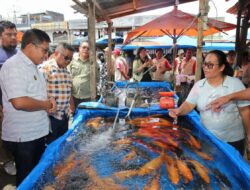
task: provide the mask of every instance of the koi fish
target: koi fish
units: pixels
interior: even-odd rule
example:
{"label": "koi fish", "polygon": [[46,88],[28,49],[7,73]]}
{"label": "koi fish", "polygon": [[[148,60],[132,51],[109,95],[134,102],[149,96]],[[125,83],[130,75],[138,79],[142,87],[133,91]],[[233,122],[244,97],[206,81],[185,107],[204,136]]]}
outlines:
{"label": "koi fish", "polygon": [[56,190],[56,188],[52,186],[48,185],[46,186],[41,190]]}
{"label": "koi fish", "polygon": [[189,160],[188,162],[192,164],[197,172],[204,181],[208,184],[210,183],[210,177],[208,175],[208,169],[201,164],[195,160]]}
{"label": "koi fish", "polygon": [[190,136],[190,137],[188,141],[190,145],[196,148],[197,149],[201,149],[201,145],[200,142],[191,135]]}
{"label": "koi fish", "polygon": [[[160,123],[164,125],[165,126],[173,126],[173,123],[168,120],[164,118],[160,118]],[[177,125],[176,124],[176,126],[177,126]]]}
{"label": "koi fish", "polygon": [[153,138],[157,137],[157,134],[151,131],[150,131],[139,129],[138,131],[133,133],[133,136],[142,137],[148,137]]}
{"label": "koi fish", "polygon": [[122,162],[126,162],[136,157],[137,155],[136,151],[134,150],[133,150],[127,154],[123,159]]}
{"label": "koi fish", "polygon": [[75,167],[77,163],[75,159],[76,154],[74,151],[73,153],[69,155],[69,156],[62,164],[58,164],[55,168],[54,171],[54,175],[59,178],[62,178],[64,176]]}
{"label": "koi fish", "polygon": [[100,127],[101,122],[103,119],[103,117],[95,117],[97,118],[92,118],[87,121],[86,126],[91,128],[95,128],[93,129],[98,130]]}
{"label": "koi fish", "polygon": [[65,179],[68,173],[73,170],[77,166],[77,162],[75,158],[76,157],[76,153],[74,152],[71,154],[70,154],[68,158],[62,163],[57,165],[54,170],[54,175],[56,178],[57,183],[58,181],[58,185],[60,189],[63,189],[65,185],[66,184]]}
{"label": "koi fish", "polygon": [[179,182],[180,178],[177,167],[176,168],[176,164],[174,158],[172,158],[166,154],[164,156],[166,167],[166,169],[168,173],[169,178],[173,184],[177,185]]}
{"label": "koi fish", "polygon": [[112,144],[119,145],[130,145],[132,141],[131,140],[130,138],[124,138],[120,139],[116,141],[112,142]]}
{"label": "koi fish", "polygon": [[164,138],[162,138],[163,141],[168,144],[176,148],[180,148],[179,147],[178,143],[174,140],[172,136],[168,134],[164,134]]}
{"label": "koi fish", "polygon": [[147,175],[145,174],[150,174],[151,172],[156,170],[160,168],[162,164],[162,153],[160,156],[148,162],[143,166],[139,169],[138,174],[140,176]]}
{"label": "koi fish", "polygon": [[126,179],[126,178],[130,178],[137,175],[138,171],[136,170],[123,170],[125,171],[120,171],[113,174],[113,178],[114,177],[119,180],[122,181]]}
{"label": "koi fish", "polygon": [[127,188],[121,186],[115,183],[113,179],[111,178],[103,178],[103,179],[98,176],[94,168],[90,166],[89,166],[85,168],[85,172],[88,174],[90,182],[90,183],[91,184],[84,189],[94,190],[92,189],[103,190],[108,190],[112,189],[117,190],[127,190]]}
{"label": "koi fish", "polygon": [[183,177],[184,177],[185,181],[185,183],[188,183],[193,180],[193,176],[191,171],[188,167],[185,162],[180,159],[176,157],[176,161],[178,170]]}
{"label": "koi fish", "polygon": [[160,175],[159,173],[152,179],[150,179],[144,187],[143,190],[160,190],[160,182],[159,184],[160,180]]}
{"label": "koi fish", "polygon": [[172,148],[165,143],[158,141],[153,141],[151,142],[154,146],[155,145],[159,147],[163,150],[169,150]]}
{"label": "koi fish", "polygon": [[199,151],[196,151],[194,152],[202,158],[206,160],[211,160],[209,161],[214,160],[212,159],[214,158],[209,155],[203,152]]}
{"label": "koi fish", "polygon": [[146,123],[150,121],[150,119],[146,117],[140,117],[133,119],[127,122],[130,124],[136,126],[140,125],[142,123]]}

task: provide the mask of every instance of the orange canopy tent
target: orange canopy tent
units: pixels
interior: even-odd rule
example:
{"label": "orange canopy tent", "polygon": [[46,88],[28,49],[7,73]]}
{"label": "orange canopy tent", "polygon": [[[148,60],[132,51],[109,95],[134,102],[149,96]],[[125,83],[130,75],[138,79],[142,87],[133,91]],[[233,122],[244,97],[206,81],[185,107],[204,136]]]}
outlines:
{"label": "orange canopy tent", "polygon": [[[127,37],[124,42],[124,44],[126,44],[130,41],[138,37],[147,37],[168,35],[170,37],[174,40],[174,44],[176,43],[176,39],[180,36],[184,35],[189,36],[196,36],[198,35],[197,26],[198,21],[198,17],[181,11],[177,9],[176,5],[172,11],[161,16],[135,29],[128,33]],[[234,29],[236,25],[224,22],[209,18],[207,22],[207,29],[203,33],[204,36],[211,35],[215,33],[222,32]]]}

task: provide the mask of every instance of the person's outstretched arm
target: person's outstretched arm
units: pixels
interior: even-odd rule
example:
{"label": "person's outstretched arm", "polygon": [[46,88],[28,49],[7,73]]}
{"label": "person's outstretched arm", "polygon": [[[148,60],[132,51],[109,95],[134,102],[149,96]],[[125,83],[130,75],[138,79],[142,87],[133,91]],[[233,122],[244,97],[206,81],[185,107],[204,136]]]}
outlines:
{"label": "person's outstretched arm", "polygon": [[170,109],[169,112],[169,116],[173,118],[175,118],[181,115],[185,115],[192,111],[195,107],[196,106],[186,101],[178,108],[174,109]]}
{"label": "person's outstretched arm", "polygon": [[249,106],[244,106],[246,107],[241,107],[239,108],[240,114],[242,118],[242,120],[245,130],[246,134],[247,146],[249,150],[250,148],[250,119],[249,114],[250,116],[250,110]]}
{"label": "person's outstretched arm", "polygon": [[225,96],[223,96],[211,102],[208,106],[209,108],[210,106],[213,111],[219,111],[222,105],[226,104],[231,101],[234,100],[250,100],[250,88],[247,88],[247,89],[236,92]]}

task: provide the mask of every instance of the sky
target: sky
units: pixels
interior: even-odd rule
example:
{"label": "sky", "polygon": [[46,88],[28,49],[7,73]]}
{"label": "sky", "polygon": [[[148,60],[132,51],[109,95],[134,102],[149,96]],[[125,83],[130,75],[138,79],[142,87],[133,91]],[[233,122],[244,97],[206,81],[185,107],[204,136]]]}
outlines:
{"label": "sky", "polygon": [[[43,12],[47,10],[52,11],[63,13],[65,17],[65,20],[78,19],[84,18],[84,15],[79,13],[75,14],[73,9],[69,6],[75,3],[71,0],[0,0],[0,14],[5,18],[14,19],[14,11],[17,17],[22,14],[32,13]],[[227,3],[226,0],[210,0],[209,4],[210,8],[209,17],[218,17],[225,16],[225,21],[236,24],[236,17],[237,16],[225,13],[228,8],[229,8],[237,2],[237,0],[229,0]],[[194,14],[198,14],[198,1],[195,2],[182,4],[183,5],[179,5],[179,9],[186,12]],[[156,10],[144,13],[142,14],[163,14],[171,10],[173,8],[163,8],[165,9]]]}

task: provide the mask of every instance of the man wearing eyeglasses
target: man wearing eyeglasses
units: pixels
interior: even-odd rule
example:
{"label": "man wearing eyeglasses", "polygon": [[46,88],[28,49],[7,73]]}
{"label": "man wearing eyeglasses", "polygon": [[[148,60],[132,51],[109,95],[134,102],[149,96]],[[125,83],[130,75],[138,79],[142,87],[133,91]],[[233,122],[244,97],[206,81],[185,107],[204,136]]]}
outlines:
{"label": "man wearing eyeglasses", "polygon": [[54,113],[56,110],[56,103],[54,98],[48,98],[46,84],[46,82],[41,72],[38,71],[37,65],[41,64],[48,54],[50,38],[45,32],[37,29],[26,30],[23,36],[21,44],[21,51],[20,51],[5,62],[0,71],[0,82],[3,95],[4,118],[2,128],[2,139],[4,144],[14,157],[17,171],[16,180],[17,187],[22,181],[31,171],[39,161],[45,149],[45,138],[49,132],[49,121],[48,114]]}
{"label": "man wearing eyeglasses", "polygon": [[86,102],[91,100],[90,81],[90,69],[89,50],[89,46],[88,42],[83,41],[79,47],[79,56],[75,57],[72,61],[68,67],[68,69],[71,74],[73,81],[73,86],[72,93],[75,106],[76,107],[82,102]]}
{"label": "man wearing eyeglasses", "polygon": [[47,142],[48,144],[55,140],[64,134],[68,129],[68,123],[70,114],[74,112],[74,104],[71,91],[72,87],[72,79],[70,74],[66,67],[68,66],[72,59],[74,50],[69,44],[63,43],[59,43],[56,48],[52,58],[42,64],[39,68],[44,74],[47,82],[47,91],[49,97],[54,97],[56,101],[57,105],[57,111],[49,115],[51,126],[51,130],[47,138]]}

